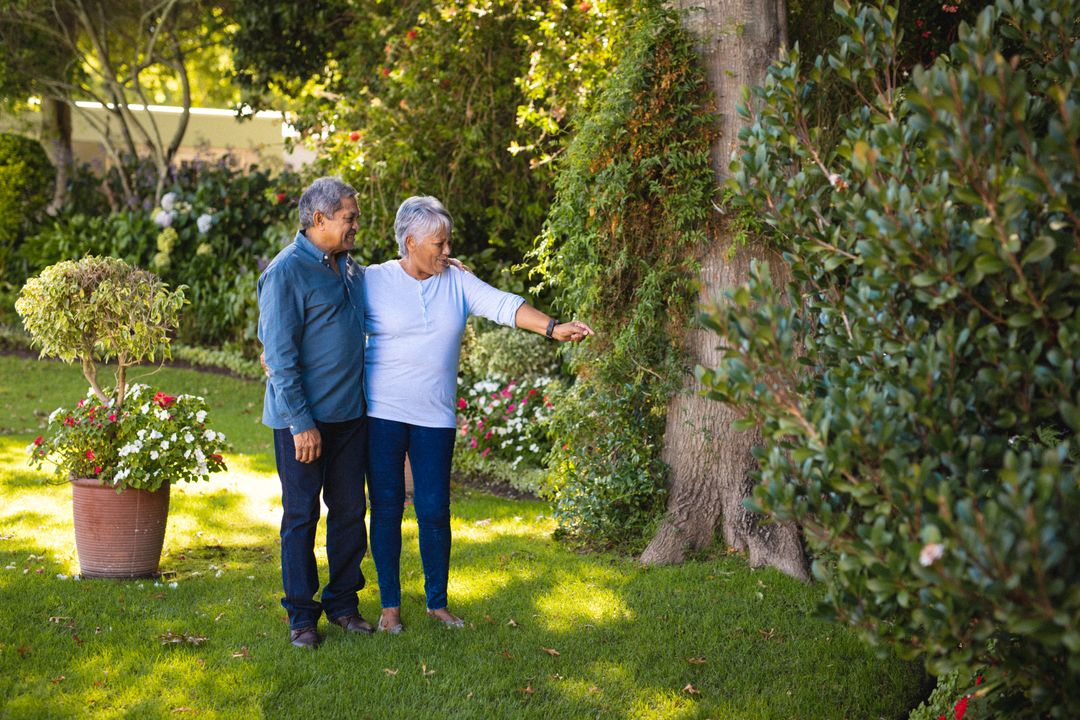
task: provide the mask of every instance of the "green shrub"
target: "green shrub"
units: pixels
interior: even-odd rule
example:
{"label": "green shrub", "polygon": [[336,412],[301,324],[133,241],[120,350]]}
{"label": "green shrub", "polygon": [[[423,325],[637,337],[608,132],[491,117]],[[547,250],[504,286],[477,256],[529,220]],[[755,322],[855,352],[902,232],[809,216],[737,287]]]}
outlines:
{"label": "green shrub", "polygon": [[463,339],[460,370],[467,383],[488,379],[524,380],[542,376],[553,376],[558,374],[560,365],[557,355],[557,345],[544,337],[533,333],[473,320],[468,325]]}
{"label": "green shrub", "polygon": [[586,319],[598,333],[571,355],[580,376],[574,388],[558,402],[553,423],[556,451],[552,463],[557,515],[562,535],[595,546],[637,544],[663,508],[665,469],[659,458],[669,395],[680,387],[683,371],[682,341],[694,295],[696,257],[707,243],[706,221],[716,197],[715,179],[709,161],[714,119],[699,59],[676,14],[662,9],[659,3],[638,16],[626,42],[614,51],[623,59],[558,166],[556,197],[534,256],[545,283],[554,290],[560,316]]}
{"label": "green shrub", "polygon": [[[781,303],[763,268],[708,320],[731,349],[721,367],[702,374],[714,397],[741,405],[771,443],[762,456],[758,509],[800,523],[816,556],[815,573],[827,584],[829,604],[837,617],[861,629],[871,641],[892,643],[908,656],[923,656],[933,672],[982,672],[986,698],[995,717],[1077,717],[1080,713],[1080,400],[1080,164],[1079,5],[1076,0],[999,1],[962,30],[948,57],[913,71],[908,83],[897,70],[899,21],[896,8],[836,5],[846,31],[837,50],[800,78],[797,55],[774,67],[756,95],[763,105],[741,138],[738,184],[744,197],[770,224],[796,279]],[[832,151],[819,147],[820,131],[805,119],[805,104],[828,74],[840,78],[862,102],[840,121],[840,141]]]}
{"label": "green shrub", "polygon": [[26,232],[30,232],[41,218],[53,195],[55,171],[41,145],[35,140],[17,134],[0,133],[0,279],[20,284],[23,277],[10,277],[10,266]]}

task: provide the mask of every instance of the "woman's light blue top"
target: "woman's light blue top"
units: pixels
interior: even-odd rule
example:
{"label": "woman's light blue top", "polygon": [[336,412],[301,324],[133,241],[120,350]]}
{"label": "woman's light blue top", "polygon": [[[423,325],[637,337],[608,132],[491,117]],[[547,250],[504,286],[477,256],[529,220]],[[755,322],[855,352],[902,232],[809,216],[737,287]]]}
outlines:
{"label": "woman's light blue top", "polygon": [[498,290],[470,274],[451,267],[422,281],[408,275],[397,260],[367,268],[364,280],[367,344],[365,352],[365,389],[368,416],[427,427],[455,428],[455,402],[461,341],[466,321],[470,315],[479,315],[500,324],[513,327],[517,310],[525,302],[522,297]]}

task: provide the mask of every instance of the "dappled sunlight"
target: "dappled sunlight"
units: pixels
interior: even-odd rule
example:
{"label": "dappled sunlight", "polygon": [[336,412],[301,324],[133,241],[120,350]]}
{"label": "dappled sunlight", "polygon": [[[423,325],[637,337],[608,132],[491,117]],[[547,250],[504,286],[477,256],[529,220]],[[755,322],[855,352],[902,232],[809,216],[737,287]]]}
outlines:
{"label": "dappled sunlight", "polygon": [[560,573],[556,578],[551,579],[551,588],[537,596],[534,605],[545,628],[552,632],[585,626],[601,626],[606,624],[634,622],[636,616],[623,598],[622,594],[601,583],[613,580],[602,568],[589,567],[589,575],[583,577],[575,574]]}
{"label": "dappled sunlight", "polygon": [[538,522],[522,516],[516,516],[501,520],[486,518],[475,520],[467,520],[451,517],[451,529],[455,540],[490,542],[501,536],[512,536],[528,538],[539,540],[546,540],[551,534],[553,527],[551,522],[547,520]]}

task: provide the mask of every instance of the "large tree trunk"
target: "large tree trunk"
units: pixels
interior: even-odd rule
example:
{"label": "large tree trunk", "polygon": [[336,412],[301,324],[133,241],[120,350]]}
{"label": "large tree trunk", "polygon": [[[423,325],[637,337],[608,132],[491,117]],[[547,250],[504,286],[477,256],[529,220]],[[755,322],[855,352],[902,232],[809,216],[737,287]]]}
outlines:
{"label": "large tree trunk", "polygon": [[[715,541],[718,530],[727,546],[748,553],[751,566],[771,565],[792,576],[808,580],[807,566],[798,528],[787,524],[762,524],[761,519],[742,506],[754,487],[750,474],[757,464],[750,451],[763,442],[759,432],[737,432],[730,427],[739,414],[734,408],[700,396],[700,385],[690,376],[683,390],[669,402],[662,459],[670,466],[669,501],[663,524],[640,558],[646,564],[680,563],[688,550],[706,548]],[[727,168],[741,123],[736,110],[742,86],[762,83],[768,66],[786,42],[785,0],[681,0],[675,4],[687,10],[686,24],[696,38],[710,85],[715,95],[720,132],[711,156],[718,183],[725,182],[729,174]],[[704,305],[720,300],[724,291],[747,282],[752,258],[769,259],[776,272],[783,272],[778,256],[753,243],[739,247],[731,254],[732,234],[721,224],[702,262],[700,302]],[[716,368],[722,355],[717,335],[695,328],[687,339],[690,363]]]}
{"label": "large tree trunk", "polygon": [[72,117],[70,105],[66,102],[45,96],[42,99],[41,114],[41,142],[49,158],[56,170],[56,177],[53,198],[46,210],[53,215],[64,205],[67,195],[67,188],[73,167],[72,134]]}

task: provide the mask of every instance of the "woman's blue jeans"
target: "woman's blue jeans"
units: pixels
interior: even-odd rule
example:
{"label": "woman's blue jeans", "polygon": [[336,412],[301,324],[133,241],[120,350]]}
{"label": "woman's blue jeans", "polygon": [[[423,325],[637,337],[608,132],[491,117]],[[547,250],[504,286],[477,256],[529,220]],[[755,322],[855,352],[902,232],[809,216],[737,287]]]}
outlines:
{"label": "woman's blue jeans", "polygon": [[414,484],[414,506],[418,524],[420,553],[425,579],[426,604],[429,611],[447,608],[447,590],[451,544],[449,484],[455,434],[454,428],[433,428],[369,417],[369,464],[368,490],[371,511],[370,524],[370,546],[378,577],[382,608],[401,607],[400,579],[401,527],[405,497],[404,472],[405,456],[408,452]]}

